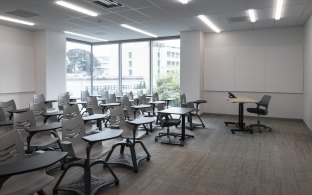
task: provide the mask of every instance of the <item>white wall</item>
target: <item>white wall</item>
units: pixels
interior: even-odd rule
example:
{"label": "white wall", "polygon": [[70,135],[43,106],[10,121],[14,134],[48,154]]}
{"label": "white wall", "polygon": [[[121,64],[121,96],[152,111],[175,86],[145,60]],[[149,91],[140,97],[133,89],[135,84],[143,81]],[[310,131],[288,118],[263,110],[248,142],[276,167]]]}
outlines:
{"label": "white wall", "polygon": [[200,99],[201,95],[201,77],[203,76],[202,72],[203,62],[203,33],[199,31],[190,31],[188,32],[181,32],[180,37],[181,57],[180,62],[181,60],[180,68],[181,66],[180,73],[180,85],[181,85],[180,89],[181,93],[185,93],[188,101]]}
{"label": "white wall", "polygon": [[[190,67],[189,64],[199,63],[197,57],[201,60],[203,59],[197,54],[199,46],[203,50],[207,49],[222,48],[232,48],[232,50],[238,49],[244,47],[252,47],[256,49],[259,47],[280,47],[292,45],[303,47],[303,27],[296,27],[292,28],[266,29],[260,30],[246,31],[224,32],[219,34],[213,33],[205,33],[203,43],[197,43],[200,38],[200,32],[191,32],[181,33],[181,91],[190,89],[190,93],[197,92],[199,86],[200,86],[201,93],[200,99],[206,99],[208,103],[202,105],[201,111],[207,113],[233,114],[237,115],[238,111],[238,105],[229,103],[225,99],[227,90],[205,90],[203,84],[205,80],[205,77],[212,76],[203,73],[200,65]],[[288,93],[278,91],[268,92],[264,93],[260,91],[256,92],[245,91],[243,92],[239,91],[235,92],[239,95],[243,95],[252,98],[259,99],[265,94],[273,95],[272,96],[269,109],[269,116],[275,117],[303,119],[303,81],[302,74],[303,64],[302,60],[303,56],[303,49],[300,49],[298,55],[302,57],[297,60],[299,70],[296,79],[299,84],[296,92]],[[190,72],[199,75],[194,78],[187,77]],[[243,61],[252,61],[249,54]],[[273,59],[279,61],[278,55],[274,58],[275,55],[270,55]],[[222,77],[222,75],[217,73],[215,78]],[[275,74],[283,75],[283,72],[276,72]],[[247,105],[244,107],[252,106],[254,105]],[[248,81],[252,84],[253,80]],[[191,85],[188,84],[191,79]],[[250,71],[254,71],[253,67]],[[249,115],[246,111],[245,115]],[[182,45],[184,41],[186,44]],[[274,77],[274,71],[272,71],[273,75]],[[299,76],[301,70],[301,76]],[[288,79],[289,77],[283,77]],[[203,44],[203,46],[198,45]]]}
{"label": "white wall", "polygon": [[310,17],[308,21],[306,23],[304,29],[304,38],[305,42],[304,47],[304,120],[307,126],[311,129],[312,129],[312,54],[311,56],[312,50],[312,18]]}
{"label": "white wall", "polygon": [[7,101],[14,98],[18,108],[27,107],[30,100],[31,100],[35,90],[35,77],[34,54],[34,36],[32,31],[24,30],[6,26],[0,26],[0,93],[0,101]]}
{"label": "white wall", "polygon": [[18,108],[28,107],[30,102],[33,100],[33,94],[45,93],[48,99],[57,98],[58,93],[65,90],[65,52],[66,42],[65,35],[61,33],[45,31],[39,31],[35,32],[30,30],[26,30],[0,25],[0,97],[0,101],[7,101],[14,98]]}

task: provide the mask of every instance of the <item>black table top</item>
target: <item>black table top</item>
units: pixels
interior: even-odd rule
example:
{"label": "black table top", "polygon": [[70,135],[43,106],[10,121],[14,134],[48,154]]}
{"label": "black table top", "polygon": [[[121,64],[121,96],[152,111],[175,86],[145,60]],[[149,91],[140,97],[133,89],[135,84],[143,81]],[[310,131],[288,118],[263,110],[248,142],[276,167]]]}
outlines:
{"label": "black table top", "polygon": [[58,100],[53,99],[51,100],[46,100],[43,102],[48,103],[57,102]]}
{"label": "black table top", "polygon": [[63,113],[63,111],[61,110],[57,111],[49,112],[46,112],[41,115],[46,116],[51,116],[62,115]]}
{"label": "black table top", "polygon": [[100,106],[119,106],[120,104],[120,102],[115,102],[117,103],[112,103],[100,104]]}
{"label": "black table top", "polygon": [[203,103],[207,103],[207,100],[195,100],[197,101],[192,101],[192,103],[199,103],[197,104]]}
{"label": "black table top", "polygon": [[112,130],[108,129],[101,132],[86,136],[82,137],[83,140],[90,143],[92,142],[96,142],[108,140],[116,138],[120,136],[123,132],[124,131],[120,129]]}
{"label": "black table top", "polygon": [[94,115],[84,116],[82,117],[84,121],[95,120],[106,118],[108,116],[105,114],[92,114]]}
{"label": "black table top", "polygon": [[154,122],[156,120],[152,117],[141,117],[134,119],[135,120],[127,121],[127,122],[134,125],[138,125],[150,123]]}
{"label": "black table top", "polygon": [[13,121],[11,120],[7,120],[5,121],[0,121],[0,126],[6,126],[13,125]]}
{"label": "black table top", "polygon": [[47,131],[57,129],[62,127],[62,123],[60,122],[55,122],[51,123],[48,123],[38,126],[27,129],[25,129],[29,132],[36,132]]}
{"label": "black table top", "polygon": [[30,109],[28,108],[24,108],[20,109],[8,110],[9,113],[19,113],[26,112]]}
{"label": "black table top", "polygon": [[181,115],[186,114],[195,110],[194,108],[190,108],[176,107],[170,107],[170,108],[159,111],[157,112],[159,113],[172,114],[176,114]]}
{"label": "black table top", "polygon": [[32,156],[12,163],[1,165],[0,166],[0,177],[9,176],[28,172],[37,170],[48,167],[66,157],[67,153],[67,152],[50,151],[46,151],[43,153],[35,154]]}
{"label": "black table top", "polygon": [[148,108],[152,106],[148,104],[140,104],[142,105],[137,105],[131,106],[132,108],[137,109]]}
{"label": "black table top", "polygon": [[163,104],[167,102],[163,101],[159,100],[160,101],[152,101],[148,103],[150,104]]}

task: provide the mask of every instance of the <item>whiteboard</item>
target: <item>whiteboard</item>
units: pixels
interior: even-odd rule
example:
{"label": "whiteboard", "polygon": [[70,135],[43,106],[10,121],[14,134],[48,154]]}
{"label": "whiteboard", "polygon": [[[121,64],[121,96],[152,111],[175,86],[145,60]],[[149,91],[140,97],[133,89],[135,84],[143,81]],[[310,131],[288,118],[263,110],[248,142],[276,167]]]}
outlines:
{"label": "whiteboard", "polygon": [[8,44],[0,44],[0,86],[0,93],[5,93],[24,92],[35,91],[35,76],[34,53],[34,48],[29,46],[22,45]]}
{"label": "whiteboard", "polygon": [[234,57],[233,50],[230,48],[219,48],[217,49],[206,49],[205,53],[205,57],[204,62],[205,60],[204,73],[204,88],[207,89],[219,91],[219,90],[224,91],[228,91],[234,88],[235,84],[234,66],[232,65],[234,62]]}
{"label": "whiteboard", "polygon": [[216,48],[204,48],[204,89],[210,91],[234,91],[257,92],[270,92],[293,93],[303,93],[303,45],[282,45],[280,46],[254,47],[238,47]]}

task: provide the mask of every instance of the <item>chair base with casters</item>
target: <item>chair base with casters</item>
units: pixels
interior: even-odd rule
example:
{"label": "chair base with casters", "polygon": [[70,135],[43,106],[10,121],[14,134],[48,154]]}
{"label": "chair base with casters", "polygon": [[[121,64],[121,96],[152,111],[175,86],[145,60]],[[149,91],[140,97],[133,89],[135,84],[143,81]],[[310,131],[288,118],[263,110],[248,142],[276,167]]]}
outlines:
{"label": "chair base with casters", "polygon": [[259,119],[260,115],[259,117],[258,115],[257,124],[251,124],[246,128],[250,128],[253,129],[255,127],[259,129],[257,130],[261,133],[262,132],[261,128],[262,128],[269,131],[270,133],[272,130],[272,128],[263,124],[260,123],[260,117]]}
{"label": "chair base with casters", "polygon": [[178,119],[170,119],[172,118],[168,119],[162,124],[163,127],[167,127],[167,128],[166,132],[160,132],[158,136],[155,137],[155,141],[157,141],[160,139],[158,138],[165,137],[165,135],[168,139],[168,141],[167,142],[161,141],[162,144],[174,144],[174,142],[171,142],[171,137],[177,138],[181,138],[182,135],[178,133],[176,133],[170,132],[169,127],[171,126],[175,126],[177,127],[180,123],[181,121]]}
{"label": "chair base with casters", "polygon": [[[141,161],[146,159],[148,162],[150,159],[151,155],[150,155],[142,141],[130,139],[131,138],[127,138],[122,141],[117,143],[112,146],[112,148],[108,154],[105,161],[107,161],[108,164],[123,165],[130,168],[134,169],[134,173],[138,173],[138,163]],[[147,155],[139,156],[137,155],[135,150],[135,146],[136,144],[140,144],[146,154]],[[113,152],[117,146],[120,146],[120,154],[117,158],[110,160],[109,160]],[[129,154],[125,154],[124,151],[125,147],[128,147],[130,150],[130,156]]]}

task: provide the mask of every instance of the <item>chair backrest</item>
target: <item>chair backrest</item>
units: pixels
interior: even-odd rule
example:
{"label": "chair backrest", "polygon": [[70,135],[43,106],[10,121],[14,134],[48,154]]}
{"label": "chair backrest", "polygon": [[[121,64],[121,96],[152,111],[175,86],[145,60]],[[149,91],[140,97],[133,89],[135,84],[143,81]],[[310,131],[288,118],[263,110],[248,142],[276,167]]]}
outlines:
{"label": "chair backrest", "polygon": [[26,132],[26,129],[37,126],[36,125],[36,119],[34,114],[32,110],[28,110],[27,112],[19,113],[14,113],[13,118],[13,129],[17,130],[20,134],[23,141],[25,142],[28,135],[28,132]]}
{"label": "chair backrest", "polygon": [[87,101],[87,98],[91,96],[90,95],[88,91],[81,91],[81,101]]}
{"label": "chair backrest", "polygon": [[18,132],[19,131],[13,130],[7,133],[0,136],[0,165],[11,163],[22,159],[25,158],[24,147],[23,143]]}
{"label": "chair backrest", "polygon": [[116,103],[117,102],[116,99],[116,95],[114,94],[109,94],[108,99],[105,101],[108,103]]}
{"label": "chair backrest", "polygon": [[46,108],[44,102],[34,103],[30,102],[29,107],[30,110],[32,110],[37,122],[42,123],[43,123],[44,119],[44,118],[43,114],[46,113]]}
{"label": "chair backrest", "polygon": [[264,107],[267,111],[268,107],[271,97],[270,95],[264,95],[258,103],[259,108],[260,107]]}
{"label": "chair backrest", "polygon": [[180,94],[180,97],[181,107],[188,102],[186,100],[186,95],[184,94]]}
{"label": "chair backrest", "polygon": [[65,96],[66,95],[70,96],[70,93],[68,92],[62,92],[61,91],[60,96]]}
{"label": "chair backrest", "polygon": [[103,97],[106,101],[109,97],[109,93],[106,89],[105,92],[103,89],[101,92],[102,99]]}
{"label": "chair backrest", "polygon": [[98,105],[98,101],[96,97],[92,96],[88,97],[87,98],[87,111],[90,115],[97,114],[103,114],[102,108]]}
{"label": "chair backrest", "polygon": [[138,96],[142,96],[144,94],[143,91],[144,90],[138,90],[137,95]]}
{"label": "chair backrest", "polygon": [[79,105],[75,104],[70,106],[65,106],[63,112],[63,119],[71,119],[77,116],[78,115],[80,115],[80,111],[78,106]]}
{"label": "chair backrest", "polygon": [[68,94],[64,94],[66,95],[59,95],[58,98],[58,104],[59,110],[63,110],[64,106],[69,106],[70,98]]}
{"label": "chair backrest", "polygon": [[117,92],[116,90],[116,95],[119,96],[123,96],[123,91],[122,90],[118,90]]}
{"label": "chair backrest", "polygon": [[132,107],[130,106],[132,106],[131,102],[130,102],[128,97],[126,97],[128,96],[124,97],[121,103],[121,108],[123,109],[125,118],[129,119],[133,119],[134,117],[134,111]]}
{"label": "chair backrest", "polygon": [[148,102],[145,94],[141,95],[143,96],[139,96],[139,104],[148,104]]}
{"label": "chair backrest", "polygon": [[45,102],[45,98],[44,94],[34,94],[33,97],[33,101],[34,103],[38,103],[43,102],[44,103]]}
{"label": "chair backrest", "polygon": [[133,100],[134,99],[133,92],[131,91],[126,94],[128,96],[129,100]]}
{"label": "chair backrest", "polygon": [[153,101],[159,101],[159,97],[158,92],[155,92],[153,95]]}
{"label": "chair backrest", "polygon": [[6,117],[4,111],[2,107],[0,107],[0,121],[6,121]]}
{"label": "chair backrest", "polygon": [[111,109],[110,112],[110,118],[109,120],[111,129],[112,128],[118,128],[123,130],[123,132],[122,137],[127,138],[134,138],[133,131],[133,126],[127,122],[126,123],[125,118],[123,110],[121,107],[122,106],[120,106],[115,109]]}
{"label": "chair backrest", "polygon": [[1,106],[5,114],[6,118],[9,118],[10,114],[9,111],[12,110],[16,110],[16,105],[14,99],[4,102],[1,102],[0,100],[0,108]]}
{"label": "chair backrest", "polygon": [[81,137],[85,136],[86,134],[84,123],[81,115],[78,115],[70,119],[65,119],[63,120],[62,131],[62,141],[68,141],[72,143],[74,148],[76,147],[74,145],[80,142],[84,142],[81,139]]}

